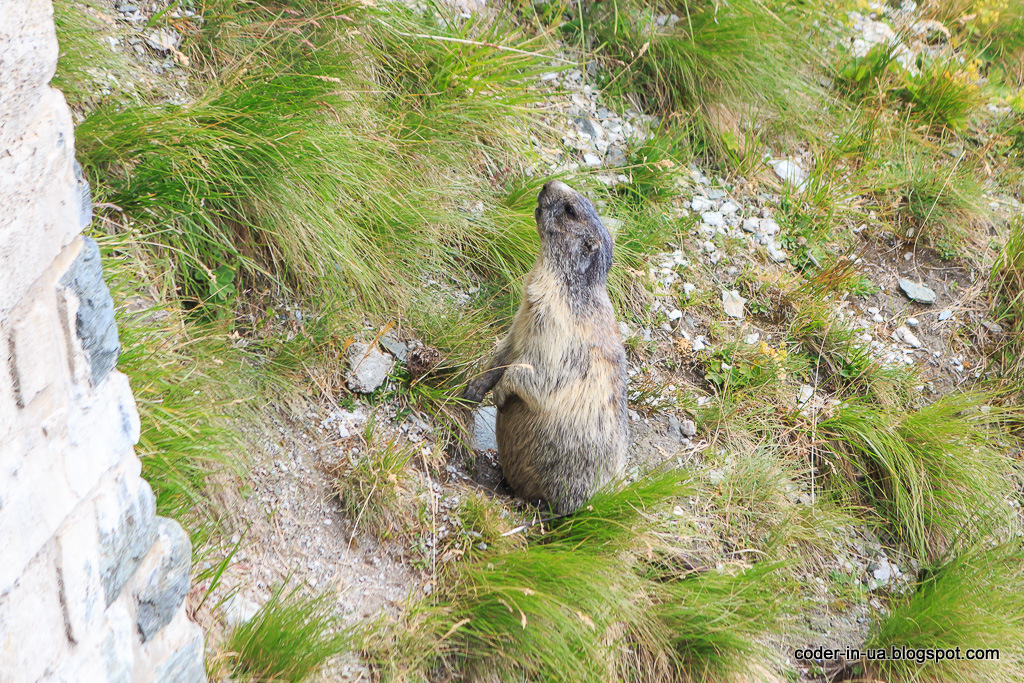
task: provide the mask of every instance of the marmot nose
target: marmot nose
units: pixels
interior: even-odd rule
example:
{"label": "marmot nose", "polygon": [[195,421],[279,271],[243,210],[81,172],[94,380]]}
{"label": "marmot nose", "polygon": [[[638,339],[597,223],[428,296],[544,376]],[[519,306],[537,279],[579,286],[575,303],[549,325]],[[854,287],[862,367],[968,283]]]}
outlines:
{"label": "marmot nose", "polygon": [[570,195],[573,191],[569,186],[557,180],[551,180],[544,185],[538,199],[540,201],[546,198],[568,193]]}

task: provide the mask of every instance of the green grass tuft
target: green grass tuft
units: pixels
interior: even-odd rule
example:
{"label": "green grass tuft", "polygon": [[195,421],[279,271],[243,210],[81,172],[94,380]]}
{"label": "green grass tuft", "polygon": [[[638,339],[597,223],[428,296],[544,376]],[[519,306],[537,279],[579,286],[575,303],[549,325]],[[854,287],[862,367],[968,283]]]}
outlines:
{"label": "green grass tuft", "polygon": [[[360,530],[384,538],[403,530],[408,511],[404,500],[407,496],[406,485],[406,469],[415,453],[415,445],[410,443],[399,443],[397,439],[381,444],[370,436],[365,447],[351,454],[348,461],[327,468],[327,474],[333,478],[332,487],[345,511]],[[372,433],[372,421],[366,430]]]}
{"label": "green grass tuft", "polygon": [[1005,412],[988,404],[991,398],[984,394],[950,394],[921,409],[908,413],[871,405],[863,401],[851,401],[840,406],[834,415],[818,424],[817,433],[826,438],[839,486],[866,499],[889,525],[896,540],[906,543],[919,558],[932,558],[969,543],[1006,521],[1007,501],[1010,494],[1009,463],[999,447],[998,427],[1006,418]]}
{"label": "green grass tuft", "polygon": [[939,59],[930,59],[922,62],[919,74],[905,76],[903,85],[896,90],[896,95],[911,107],[911,115],[934,129],[960,130],[967,123],[969,115],[981,104],[983,98],[976,83],[969,77],[960,63]]}
{"label": "green grass tuft", "polygon": [[296,588],[286,593],[283,585],[275,589],[270,599],[251,620],[235,628],[228,639],[226,647],[230,654],[234,679],[257,681],[288,681],[297,683],[307,679],[319,671],[331,658],[348,650],[351,639],[348,633],[337,630],[336,619],[331,615],[335,599],[328,593],[314,597],[303,596]]}
{"label": "green grass tuft", "polygon": [[876,623],[866,644],[867,648],[895,648],[960,650],[962,656],[969,649],[997,650],[999,659],[984,661],[947,661],[937,662],[891,661],[875,664],[879,676],[898,683],[925,681],[936,683],[1009,683],[1024,678],[1024,647],[1021,635],[1024,630],[1024,553],[1018,541],[992,547],[973,548],[956,557],[923,570],[916,589],[908,598],[897,600],[890,612]]}
{"label": "green grass tuft", "polygon": [[[728,140],[745,139],[747,127],[766,126],[777,116],[797,110],[801,88],[794,62],[795,46],[792,27],[765,3],[754,0],[735,0],[727,4],[700,0],[649,3],[626,0],[596,4],[582,24],[592,33],[597,54],[606,60],[616,89],[640,95],[647,110],[664,115],[678,112],[691,120],[695,153],[725,158]],[[658,26],[656,16],[674,14],[681,18],[673,25]]]}
{"label": "green grass tuft", "polygon": [[1018,218],[1011,223],[1008,237],[1001,254],[992,271],[990,286],[995,319],[1004,327],[1007,333],[1004,341],[999,350],[1000,372],[1003,378],[1020,389],[1024,389],[1024,362],[1021,358],[1022,342],[1024,338],[1024,219]]}

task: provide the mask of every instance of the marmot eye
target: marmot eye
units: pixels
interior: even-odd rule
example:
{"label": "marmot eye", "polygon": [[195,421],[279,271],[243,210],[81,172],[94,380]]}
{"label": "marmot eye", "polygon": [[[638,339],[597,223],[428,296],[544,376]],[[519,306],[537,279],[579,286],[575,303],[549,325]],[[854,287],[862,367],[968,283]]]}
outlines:
{"label": "marmot eye", "polygon": [[564,212],[567,217],[571,219],[577,219],[577,213],[574,207],[570,204],[566,204],[565,207]]}

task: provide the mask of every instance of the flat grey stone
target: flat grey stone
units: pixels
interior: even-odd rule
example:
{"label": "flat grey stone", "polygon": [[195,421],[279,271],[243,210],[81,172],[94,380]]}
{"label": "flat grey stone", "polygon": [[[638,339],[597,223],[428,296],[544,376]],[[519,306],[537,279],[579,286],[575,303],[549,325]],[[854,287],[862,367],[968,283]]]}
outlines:
{"label": "flat grey stone", "polygon": [[250,621],[260,609],[261,605],[254,601],[246,598],[239,593],[235,593],[224,601],[222,608],[226,624],[232,628],[240,626]]}
{"label": "flat grey stone", "polygon": [[747,300],[741,296],[737,290],[722,290],[722,297],[723,307],[727,315],[734,318],[740,319],[744,319],[744,306]]}
{"label": "flat grey stone", "polygon": [[787,258],[785,251],[776,243],[774,241],[770,241],[766,246],[766,251],[769,259],[776,263],[783,263]]}
{"label": "flat grey stone", "polygon": [[668,419],[668,433],[682,440],[694,437],[697,433],[697,429],[694,421],[687,418],[679,419],[674,416],[670,415]]}
{"label": "flat grey stone", "polygon": [[936,293],[931,289],[923,284],[917,283],[902,277],[899,281],[899,286],[908,298],[913,301],[924,304],[933,304],[936,300]]}
{"label": "flat grey stone", "polygon": [[401,362],[405,362],[408,355],[408,348],[406,344],[389,335],[384,335],[379,340],[381,345]]}
{"label": "flat grey stone", "polygon": [[473,449],[478,451],[483,450],[497,450],[496,427],[497,408],[493,406],[480,406],[473,414]]}
{"label": "flat grey stone", "polygon": [[350,375],[347,381],[348,388],[355,392],[364,394],[373,392],[383,384],[394,367],[394,359],[389,355],[381,352],[376,348],[360,342],[355,342],[349,346],[347,354],[351,369]]}
{"label": "flat grey stone", "polygon": [[711,188],[706,191],[705,194],[709,199],[716,200],[722,199],[726,197],[726,193],[724,190],[716,188]]}
{"label": "flat grey stone", "polygon": [[618,145],[612,145],[608,149],[604,163],[605,166],[609,168],[618,168],[627,165],[627,158],[625,153]]}
{"label": "flat grey stone", "polygon": [[808,176],[807,172],[794,162],[787,160],[780,160],[771,162],[774,171],[777,176],[784,181],[793,185],[802,190],[806,183]]}
{"label": "flat grey stone", "polygon": [[921,342],[907,326],[903,325],[896,329],[895,333],[898,338],[914,348],[919,348],[923,347]]}
{"label": "flat grey stone", "polygon": [[692,197],[691,204],[691,209],[697,213],[702,213],[712,211],[715,207],[714,203],[706,197],[699,195]]}
{"label": "flat grey stone", "polygon": [[726,224],[722,213],[718,212],[704,212],[701,217],[703,222],[708,225],[714,227],[725,227]]}
{"label": "flat grey stone", "polygon": [[577,117],[575,122],[581,132],[585,133],[593,138],[597,138],[599,134],[595,125],[588,117]]}

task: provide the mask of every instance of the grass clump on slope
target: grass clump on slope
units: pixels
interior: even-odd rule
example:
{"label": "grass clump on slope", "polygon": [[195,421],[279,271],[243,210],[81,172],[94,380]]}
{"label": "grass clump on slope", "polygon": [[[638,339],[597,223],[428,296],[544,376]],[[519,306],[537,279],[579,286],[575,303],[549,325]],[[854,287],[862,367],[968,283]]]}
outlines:
{"label": "grass clump on slope", "polygon": [[869,503],[892,526],[896,540],[906,543],[918,558],[935,558],[972,542],[1005,518],[1006,502],[1012,494],[1009,461],[1001,450],[998,427],[1006,420],[1006,412],[987,403],[992,397],[977,393],[951,394],[912,412],[874,406],[862,401],[850,401],[840,406],[834,415],[818,424],[818,433],[827,439],[833,466],[841,478],[840,485]]}
{"label": "grass clump on slope", "polygon": [[[778,627],[787,600],[776,565],[728,568],[688,574],[648,561],[648,555],[656,550],[647,530],[675,528],[676,521],[662,509],[687,493],[686,474],[676,470],[655,473],[617,491],[600,491],[580,511],[542,531],[532,530],[528,546],[472,556],[472,560],[453,566],[441,592],[400,630],[402,636],[395,641],[371,643],[369,651],[388,681],[403,671],[407,681],[412,661],[422,668],[440,667],[464,672],[491,673],[500,680],[617,681],[710,680],[714,675],[744,669],[751,657],[766,655],[756,636]],[[418,648],[408,649],[413,633],[421,635]]]}
{"label": "grass clump on slope", "polygon": [[879,675],[896,682],[973,683],[1007,683],[1020,680],[1024,675],[1024,552],[1018,541],[986,547],[974,547],[925,569],[913,593],[895,603],[890,612],[875,624],[865,646],[872,649],[895,649],[959,651],[965,657],[969,648],[988,653],[978,661],[890,661],[874,664]]}
{"label": "grass clump on slope", "polygon": [[[735,146],[748,135],[733,124],[745,118],[744,126],[766,127],[786,112],[795,111],[801,88],[796,67],[796,46],[791,28],[768,4],[754,0],[742,0],[726,3],[697,0],[646,3],[629,0],[613,0],[595,5],[582,24],[592,34],[597,54],[609,63],[616,89],[638,94],[649,111],[661,114],[678,113],[691,120],[695,152],[721,158],[729,145]],[[667,14],[669,21],[658,21]]]}
{"label": "grass clump on slope", "polygon": [[334,603],[333,595],[306,596],[293,589],[286,593],[283,585],[275,589],[271,597],[250,620],[234,628],[227,643],[228,659],[235,680],[252,681],[288,681],[296,683],[308,679],[322,669],[331,658],[348,650],[351,639],[350,634],[337,628],[336,620],[332,615]]}

